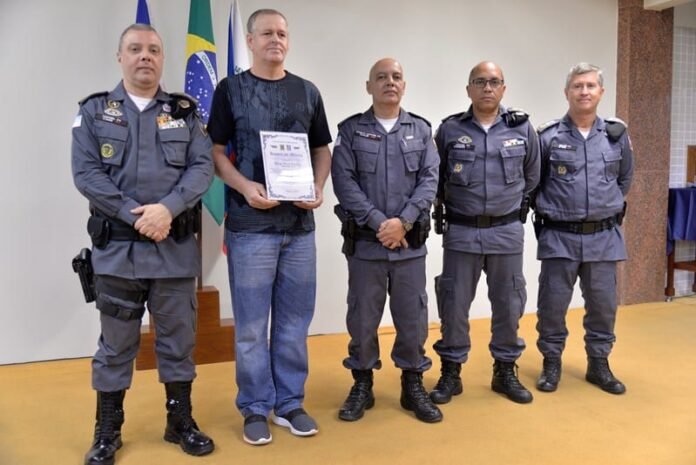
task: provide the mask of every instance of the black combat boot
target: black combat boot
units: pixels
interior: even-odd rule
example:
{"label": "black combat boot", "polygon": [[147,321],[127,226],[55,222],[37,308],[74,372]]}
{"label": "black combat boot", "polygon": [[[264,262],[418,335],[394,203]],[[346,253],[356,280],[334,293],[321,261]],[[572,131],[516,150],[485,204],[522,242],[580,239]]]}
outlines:
{"label": "black combat boot", "polygon": [[434,423],[442,420],[443,416],[438,407],[432,402],[425,389],[422,382],[423,373],[407,370],[403,370],[401,378],[402,389],[400,402],[402,407],[407,410],[414,412],[416,417],[420,420],[427,423]]}
{"label": "black combat boot", "polygon": [[614,376],[609,367],[607,358],[588,357],[588,366],[586,376],[587,381],[598,386],[603,390],[613,394],[621,394],[625,393],[626,389],[625,385]]}
{"label": "black combat boot", "polygon": [[551,392],[556,391],[561,376],[562,368],[561,359],[554,357],[545,357],[543,361],[543,369],[537,381],[536,385],[538,390],[546,392]]}
{"label": "black combat boot", "polygon": [[503,362],[495,359],[493,370],[493,376],[491,386],[493,391],[504,394],[511,400],[518,403],[530,403],[533,399],[532,394],[520,383],[516,373],[517,365],[513,362]]}
{"label": "black combat boot", "polygon": [[167,423],[164,436],[165,441],[179,444],[183,451],[191,455],[198,456],[209,454],[214,450],[214,441],[204,433],[199,430],[197,425],[192,417],[191,394],[192,381],[187,382],[174,382],[165,384],[167,399],[166,406],[167,412]]}
{"label": "black combat boot", "polygon": [[121,428],[124,421],[123,400],[125,396],[125,390],[109,392],[97,391],[97,401],[96,420],[93,444],[85,456],[85,465],[113,465],[115,461],[115,453],[122,446],[121,433]]}
{"label": "black combat boot", "polygon": [[430,393],[430,397],[433,402],[437,404],[445,404],[450,402],[452,396],[461,394],[463,390],[462,382],[460,377],[461,367],[460,363],[450,361],[442,359],[441,362],[441,376],[432,392]]}
{"label": "black combat boot", "polygon": [[373,383],[373,374],[372,370],[353,370],[352,372],[354,383],[345,401],[341,407],[338,415],[341,420],[348,421],[355,421],[363,417],[365,410],[373,407],[375,402],[372,389]]}

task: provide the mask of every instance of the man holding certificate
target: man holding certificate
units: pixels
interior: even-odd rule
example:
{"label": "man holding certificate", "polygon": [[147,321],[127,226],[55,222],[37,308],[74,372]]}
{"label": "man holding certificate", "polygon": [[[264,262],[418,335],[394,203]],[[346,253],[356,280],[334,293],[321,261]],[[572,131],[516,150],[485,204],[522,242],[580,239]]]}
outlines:
{"label": "man holding certificate", "polygon": [[339,202],[336,212],[341,220],[345,254],[348,262],[349,280],[347,325],[351,338],[344,366],[351,370],[355,381],[345,402],[339,411],[339,418],[346,421],[357,421],[375,402],[372,389],[373,370],[381,367],[377,331],[388,293],[390,297],[390,307],[397,334],[391,356],[396,366],[402,370],[401,406],[413,412],[419,420],[430,423],[442,421],[442,414],[429,397],[422,384],[422,373],[431,367],[431,360],[425,356],[424,345],[428,333],[425,261],[426,250],[425,241],[430,226],[428,215],[437,190],[439,158],[432,137],[430,124],[422,118],[401,109],[400,102],[405,90],[405,82],[401,65],[390,57],[378,61],[371,69],[366,86],[367,91],[372,97],[372,107],[363,113],[352,116],[339,124],[339,133],[334,148],[332,167],[333,186]]}
{"label": "man holding certificate", "polygon": [[[251,14],[247,24],[247,44],[252,53],[253,62],[250,70],[222,80],[215,91],[208,128],[214,144],[213,155],[217,173],[227,185],[225,232],[233,310],[236,328],[236,378],[238,387],[237,406],[244,417],[244,441],[254,445],[268,444],[272,439],[267,418],[273,412],[273,422],[289,429],[293,435],[310,436],[319,432],[316,423],[303,409],[304,387],[308,371],[306,337],[314,311],[316,288],[316,257],[313,210],[321,205],[323,187],[330,170],[331,156],[328,146],[331,138],[320,93],[313,84],[284,70],[284,62],[288,47],[288,29],[285,17],[276,10],[263,9]],[[235,156],[232,161],[227,154],[228,142],[234,147]],[[269,319],[271,315],[269,344]]]}

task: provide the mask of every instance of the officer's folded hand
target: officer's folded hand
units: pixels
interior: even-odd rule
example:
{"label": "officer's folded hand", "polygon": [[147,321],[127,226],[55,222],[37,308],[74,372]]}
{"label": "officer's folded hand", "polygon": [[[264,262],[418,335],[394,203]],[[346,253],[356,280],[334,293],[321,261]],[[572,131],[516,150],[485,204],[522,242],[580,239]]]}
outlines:
{"label": "officer's folded hand", "polygon": [[140,215],[134,224],[134,228],[141,234],[157,242],[161,241],[167,238],[171,227],[172,215],[168,208],[162,204],[151,204],[143,205],[131,210],[131,214]]}
{"label": "officer's folded hand", "polygon": [[401,221],[399,218],[392,218],[384,221],[380,226],[376,236],[383,246],[392,250],[401,247],[408,248],[408,244],[405,238],[405,231]]}
{"label": "officer's folded hand", "polygon": [[253,208],[265,210],[277,206],[281,203],[276,200],[268,200],[266,190],[262,184],[252,181],[248,181],[243,187],[241,193],[249,205]]}

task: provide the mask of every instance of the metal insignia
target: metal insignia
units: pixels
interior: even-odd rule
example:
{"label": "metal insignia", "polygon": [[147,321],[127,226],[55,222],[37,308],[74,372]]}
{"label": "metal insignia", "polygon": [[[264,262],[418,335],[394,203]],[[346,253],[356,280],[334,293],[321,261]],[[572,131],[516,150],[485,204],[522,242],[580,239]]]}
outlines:
{"label": "metal insignia", "polygon": [[453,172],[456,173],[460,173],[463,169],[463,165],[460,163],[456,163],[454,167],[453,168]]}
{"label": "metal insignia", "polygon": [[162,106],[162,109],[163,111],[168,113],[171,112],[171,107],[168,103],[164,103]]}
{"label": "metal insignia", "polygon": [[558,167],[558,171],[557,169],[558,174],[562,176],[566,174],[567,172],[567,168],[565,167],[567,166],[561,165],[559,166]]}
{"label": "metal insignia", "polygon": [[111,158],[114,154],[114,148],[111,144],[107,143],[106,143],[101,146],[101,150],[100,150],[102,158]]}
{"label": "metal insignia", "polygon": [[464,135],[459,138],[456,140],[460,143],[464,144],[468,144],[472,143],[472,139],[471,137],[467,135]]}
{"label": "metal insignia", "polygon": [[124,116],[123,115],[123,114],[120,110],[113,108],[106,108],[105,110],[104,108],[104,113],[111,116],[116,117]]}
{"label": "metal insignia", "polygon": [[178,101],[178,105],[183,109],[188,109],[190,106],[190,102],[182,99]]}
{"label": "metal insignia", "polygon": [[107,106],[110,108],[115,109],[120,107],[120,102],[111,100],[110,100],[107,102]]}

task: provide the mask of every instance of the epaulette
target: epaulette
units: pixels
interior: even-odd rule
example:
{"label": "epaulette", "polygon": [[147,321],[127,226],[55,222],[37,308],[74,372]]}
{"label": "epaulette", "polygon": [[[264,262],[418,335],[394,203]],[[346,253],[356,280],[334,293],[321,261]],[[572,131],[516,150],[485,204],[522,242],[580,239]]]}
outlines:
{"label": "epaulette", "polygon": [[93,98],[98,97],[105,96],[109,94],[109,92],[107,91],[103,91],[99,92],[96,92],[91,94],[84,98],[79,101],[79,105],[82,105],[87,101]]}
{"label": "epaulette", "polygon": [[606,127],[605,129],[608,137],[612,142],[617,142],[623,135],[627,128],[627,124],[619,118],[614,117],[605,119]]}
{"label": "epaulette", "polygon": [[463,117],[464,116],[468,116],[468,111],[469,110],[465,111],[450,115],[442,119],[442,121],[443,123],[448,120],[450,119]]}
{"label": "epaulette", "polygon": [[362,113],[356,113],[346,118],[337,124],[339,128],[345,123],[349,120],[354,119],[352,118],[358,117],[362,115]]}
{"label": "epaulette", "polygon": [[197,101],[192,97],[184,93],[175,92],[170,94],[171,97],[170,104],[172,108],[171,114],[173,119],[180,119],[186,117],[197,109]]}
{"label": "epaulette", "polygon": [[411,112],[407,112],[409,115],[417,119],[419,119],[425,122],[428,126],[429,127],[431,127],[431,123],[426,119],[423,117]]}
{"label": "epaulette", "polygon": [[542,124],[541,125],[537,127],[537,133],[540,134],[546,130],[559,124],[562,121],[559,119],[554,119]]}
{"label": "epaulette", "polygon": [[508,127],[515,127],[520,125],[527,121],[529,117],[529,114],[523,110],[518,108],[514,108],[510,107],[501,116],[505,122]]}

